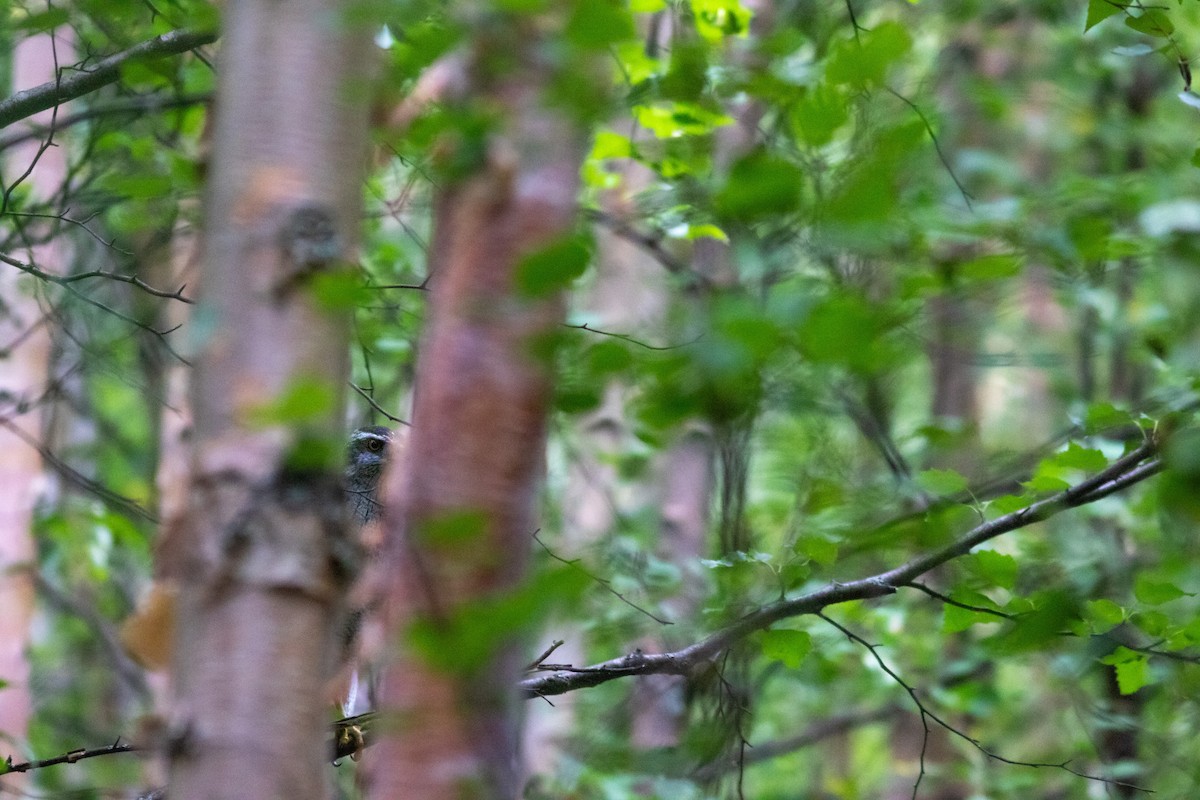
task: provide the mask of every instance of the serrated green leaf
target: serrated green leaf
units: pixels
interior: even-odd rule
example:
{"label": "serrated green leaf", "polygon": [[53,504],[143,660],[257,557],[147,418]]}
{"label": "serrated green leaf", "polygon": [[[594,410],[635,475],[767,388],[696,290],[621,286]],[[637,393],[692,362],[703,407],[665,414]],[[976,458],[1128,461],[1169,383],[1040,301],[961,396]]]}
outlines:
{"label": "serrated green leaf", "polygon": [[1118,688],[1122,695],[1131,695],[1150,683],[1149,659],[1144,655],[1139,658],[1123,662],[1114,666]]}
{"label": "serrated green leaf", "polygon": [[808,632],[785,629],[769,629],[764,634],[762,644],[762,650],[764,657],[784,663],[788,668],[797,669],[811,649],[811,638]]}
{"label": "serrated green leaf", "polygon": [[1178,599],[1185,596],[1193,596],[1192,594],[1184,591],[1172,583],[1163,581],[1156,581],[1145,575],[1138,575],[1135,581],[1134,594],[1138,601],[1150,605],[1158,605]]}
{"label": "serrated green leaf", "polygon": [[1115,665],[1135,660],[1141,656],[1139,653],[1124,646],[1117,646],[1111,653],[1099,659],[1101,664],[1111,665]]}
{"label": "serrated green leaf", "polygon": [[1135,424],[1133,418],[1128,412],[1107,403],[1095,403],[1088,406],[1084,421],[1088,433],[1096,433],[1127,425]]}

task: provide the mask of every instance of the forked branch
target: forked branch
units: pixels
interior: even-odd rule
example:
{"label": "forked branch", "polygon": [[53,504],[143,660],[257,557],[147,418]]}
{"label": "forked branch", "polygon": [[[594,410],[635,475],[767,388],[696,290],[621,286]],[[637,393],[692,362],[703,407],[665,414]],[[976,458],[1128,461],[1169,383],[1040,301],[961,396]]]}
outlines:
{"label": "forked branch", "polygon": [[913,559],[893,569],[847,583],[833,583],[811,592],[764,606],[700,641],[674,652],[649,654],[638,651],[593,666],[539,671],[521,681],[520,688],[527,698],[550,696],[599,685],[618,678],[647,674],[690,674],[710,662],[738,641],[783,619],[808,614],[816,614],[833,605],[892,594],[939,566],[968,553],[975,547],[1001,535],[1040,522],[1068,509],[1086,505],[1151,477],[1163,469],[1155,441],[1148,440],[1095,475],[1063,491],[1010,513],[981,523],[947,545]]}

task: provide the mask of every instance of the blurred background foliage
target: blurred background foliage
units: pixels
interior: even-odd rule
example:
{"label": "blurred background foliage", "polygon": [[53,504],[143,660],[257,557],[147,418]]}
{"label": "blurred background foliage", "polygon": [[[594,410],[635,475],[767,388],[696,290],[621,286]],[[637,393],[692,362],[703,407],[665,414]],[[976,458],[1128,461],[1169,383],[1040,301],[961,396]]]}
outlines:
{"label": "blurred background foliage", "polygon": [[[926,746],[919,798],[1126,797],[1136,792],[1072,774],[1102,775],[1181,798],[1200,785],[1200,648],[1198,540],[1200,320],[1200,106],[1186,65],[1200,46],[1200,7],[1196,3],[848,1],[779,0],[762,19],[737,0],[578,2],[547,67],[561,75],[552,101],[594,128],[582,206],[595,226],[524,273],[531,293],[572,286],[570,322],[547,347],[558,376],[539,557],[548,568],[569,555],[594,576],[532,641],[533,653],[561,635],[583,638],[589,663],[626,653],[672,617],[671,642],[687,644],[752,607],[807,588],[876,573],[1102,468],[1152,431],[1167,441],[1165,476],[992,542],[928,576],[929,588],[826,609],[829,617],[864,639],[960,737],[940,732],[866,648],[821,618],[797,617],[753,638],[740,656],[739,715],[721,712],[721,686],[691,686],[689,726],[677,748],[633,748],[629,682],[579,692],[568,739],[530,796],[619,799],[639,797],[867,798],[912,796]],[[187,331],[164,333],[164,300],[123,282],[41,286],[55,329],[47,491],[38,515],[41,603],[33,652],[37,709],[30,747],[39,758],[129,735],[154,705],[146,677],[115,646],[114,630],[149,581],[164,370],[187,350]],[[12,191],[0,234],[0,252],[21,240],[24,212],[58,215],[78,273],[98,269],[156,280],[169,242],[200,223],[207,110],[220,46],[189,56],[127,62],[118,81],[72,104],[89,115],[59,134],[73,164],[69,190],[46,205]],[[354,310],[354,383],[348,427],[404,417],[422,321],[432,187],[473,168],[489,133],[488,108],[430,107],[404,131],[378,130],[357,281],[318,288],[330,303]],[[544,3],[497,0],[467,4],[363,0],[349,12],[381,16],[379,93],[385,107],[403,98],[432,63],[464,46],[465,15],[524,15]],[[6,13],[3,42],[66,24],[90,61],[173,29],[214,27],[220,11],[198,1],[57,3],[49,10],[17,0]],[[687,425],[702,425],[718,444],[710,543],[701,564],[679,564],[661,552],[659,497],[663,454]],[[661,314],[621,328],[587,299],[606,277],[598,265],[613,232],[656,265],[655,286],[622,285],[631,303],[644,291],[659,293]],[[37,793],[99,797],[141,780],[130,757],[111,757],[38,772]],[[569,544],[571,468],[585,456],[604,466],[612,525],[584,545]],[[582,428],[617,395],[619,446],[597,453]],[[696,615],[674,619],[672,603],[696,569],[705,588]],[[753,106],[751,143],[737,150],[721,142]],[[581,66],[597,50],[617,82],[613,92]],[[704,271],[699,253],[727,246],[731,271]],[[524,595],[519,612],[540,619],[552,598]],[[604,198],[627,190],[628,214],[615,219]],[[1068,768],[1015,766],[989,756]],[[646,176],[630,190],[628,164]]]}

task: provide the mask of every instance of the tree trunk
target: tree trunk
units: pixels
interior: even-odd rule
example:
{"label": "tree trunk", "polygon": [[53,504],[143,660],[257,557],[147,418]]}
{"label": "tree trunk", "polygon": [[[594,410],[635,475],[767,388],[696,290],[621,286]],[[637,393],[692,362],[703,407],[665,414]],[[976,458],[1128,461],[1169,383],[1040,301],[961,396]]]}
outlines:
{"label": "tree trunk", "polygon": [[388,671],[383,686],[384,708],[397,716],[391,735],[366,755],[375,765],[372,798],[515,798],[521,782],[517,686],[521,660],[516,632],[499,620],[490,632],[493,644],[474,656],[455,648],[456,636],[493,610],[493,603],[514,589],[523,574],[535,530],[537,487],[542,471],[551,377],[550,364],[534,350],[562,322],[563,304],[557,294],[537,300],[518,291],[521,260],[570,233],[576,217],[578,174],[585,144],[574,126],[544,104],[543,92],[554,77],[553,65],[538,63],[543,28],[523,27],[501,20],[479,37],[470,74],[480,81],[469,88],[495,115],[483,162],[466,178],[447,180],[436,199],[428,318],[417,367],[413,425],[405,461],[389,478],[385,490],[389,547],[397,563],[388,593],[387,610],[399,633],[416,620],[429,635],[422,653],[408,645]]}
{"label": "tree trunk", "polygon": [[371,49],[369,29],[352,29],[345,16],[350,4],[313,0],[286,4],[249,0],[226,6],[199,294],[192,335],[198,346],[192,393],[194,420],[188,513],[174,545],[161,551],[160,571],[180,585],[174,658],[175,697],[168,742],[172,798],[312,798],[324,796],[328,776],[327,709],[323,708],[321,688],[330,671],[342,596],[354,565],[340,482],[343,455],[342,398],[348,367],[348,319],[318,303],[313,282],[353,278],[345,266],[357,237],[366,154],[366,87]]}
{"label": "tree trunk", "polygon": [[[0,735],[9,745],[23,748],[31,709],[27,652],[34,603],[33,572],[37,567],[36,549],[31,530],[33,510],[39,491],[43,463],[36,444],[42,441],[42,411],[38,402],[47,382],[51,341],[38,296],[38,281],[5,264],[0,267],[0,345],[6,356],[0,359],[0,394],[4,399],[0,415],[6,422],[0,429],[0,610]],[[44,139],[39,138],[13,148],[7,164],[5,187],[10,187],[29,169],[25,178],[33,200],[50,201],[63,189],[67,169],[66,147],[42,147]],[[66,30],[32,36],[16,44],[13,54],[13,88],[17,91],[55,79],[57,65],[73,61],[72,38]],[[10,254],[47,272],[60,272],[67,256],[65,238],[49,235],[48,222],[24,225],[26,247]],[[42,127],[49,124],[54,113],[46,110],[21,124]],[[14,789],[12,778],[7,778],[5,788]]]}

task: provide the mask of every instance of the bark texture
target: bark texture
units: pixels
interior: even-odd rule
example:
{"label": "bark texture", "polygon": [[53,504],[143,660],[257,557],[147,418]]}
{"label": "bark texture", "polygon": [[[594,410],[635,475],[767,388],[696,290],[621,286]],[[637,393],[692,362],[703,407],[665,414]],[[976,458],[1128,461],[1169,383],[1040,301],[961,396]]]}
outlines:
{"label": "bark texture", "polygon": [[491,614],[491,602],[509,592],[522,577],[536,526],[536,492],[541,474],[551,382],[550,365],[536,346],[563,321],[560,297],[529,298],[518,289],[521,260],[571,232],[574,224],[583,140],[574,126],[545,104],[544,89],[555,73],[543,49],[547,28],[504,21],[478,36],[470,61],[469,98],[490,110],[494,120],[481,161],[467,177],[445,183],[436,200],[429,315],[418,361],[412,433],[403,467],[389,477],[385,493],[388,535],[397,563],[387,602],[398,632],[416,618],[431,634],[423,654],[406,644],[384,680],[385,709],[395,714],[392,735],[366,755],[375,765],[372,798],[512,798],[518,796],[521,779],[517,686],[521,659],[514,631],[496,630],[496,645],[477,655],[454,650],[455,633],[468,617]]}
{"label": "bark texture", "polygon": [[325,796],[328,773],[322,686],[331,669],[340,604],[355,561],[340,489],[343,448],[341,401],[348,370],[347,319],[319,305],[311,284],[345,268],[356,237],[366,156],[366,90],[371,55],[370,30],[350,27],[346,5],[330,0],[305,0],[286,4],[249,0],[227,4],[202,252],[200,302],[190,328],[196,354],[192,393],[194,425],[188,510],[175,542],[160,551],[160,573],[180,586],[174,659],[175,698],[170,722],[171,798],[305,798]]}

